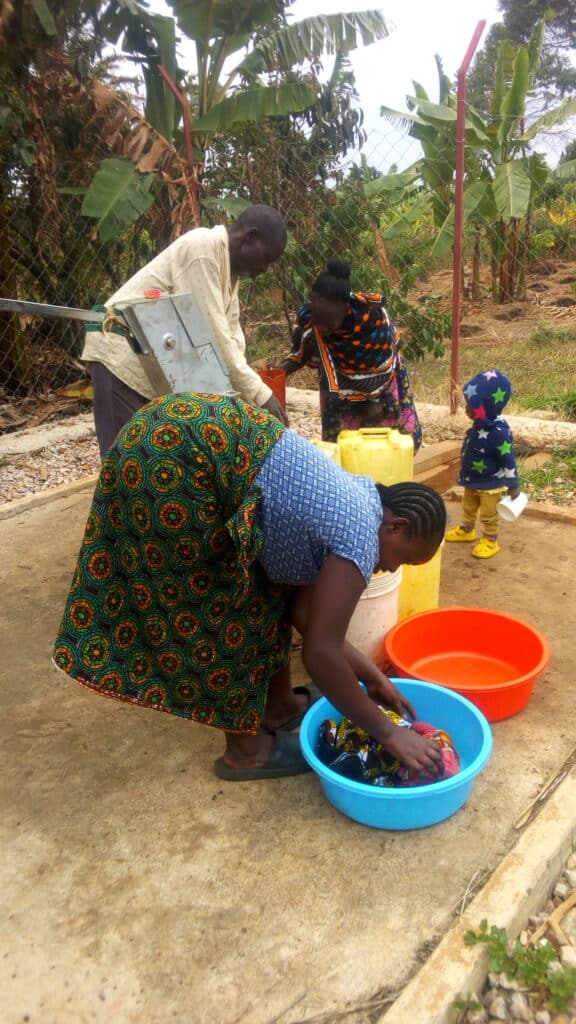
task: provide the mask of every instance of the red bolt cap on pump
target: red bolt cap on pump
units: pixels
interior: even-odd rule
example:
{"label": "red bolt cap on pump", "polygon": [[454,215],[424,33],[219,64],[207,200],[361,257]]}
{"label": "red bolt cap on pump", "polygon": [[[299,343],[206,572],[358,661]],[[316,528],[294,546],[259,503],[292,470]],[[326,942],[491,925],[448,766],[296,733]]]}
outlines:
{"label": "red bolt cap on pump", "polygon": [[156,288],[147,288],[144,293],[145,298],[150,299],[156,299],[161,297],[161,293],[160,289]]}

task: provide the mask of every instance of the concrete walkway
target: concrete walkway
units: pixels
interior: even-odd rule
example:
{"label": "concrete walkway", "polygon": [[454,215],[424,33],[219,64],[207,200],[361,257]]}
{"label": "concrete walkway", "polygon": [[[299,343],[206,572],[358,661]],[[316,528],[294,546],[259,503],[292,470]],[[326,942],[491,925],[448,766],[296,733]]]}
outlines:
{"label": "concrete walkway", "polygon": [[[364,828],[339,815],[324,801],[314,776],[250,784],[225,784],[214,778],[211,765],[223,748],[219,733],[103,699],[82,690],[50,665],[51,650],[91,497],[87,491],[63,497],[0,522],[2,725],[3,772],[1,976],[2,1024],[110,1024],[301,1024],[364,1003],[378,993],[398,990],[453,920],[453,910],[475,873],[495,868],[517,838],[513,825],[551,771],[568,755],[576,732],[573,665],[575,552],[573,526],[527,519],[503,530],[501,555],[478,565],[461,546],[445,546],[441,603],[500,607],[541,626],[552,644],[553,661],[524,713],[495,726],[495,752],[466,806],[448,822],[415,833],[387,833]],[[358,1011],[345,1019],[355,1024],[368,1019]]]}

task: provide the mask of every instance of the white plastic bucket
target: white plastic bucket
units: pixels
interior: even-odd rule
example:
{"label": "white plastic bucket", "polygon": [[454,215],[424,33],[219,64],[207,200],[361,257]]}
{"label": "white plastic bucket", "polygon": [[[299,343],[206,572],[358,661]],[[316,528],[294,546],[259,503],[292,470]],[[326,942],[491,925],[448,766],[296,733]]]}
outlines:
{"label": "white plastic bucket", "polygon": [[365,591],[361,597],[351,619],[346,636],[348,641],[360,650],[379,666],[383,666],[387,660],[384,647],[385,634],[398,622],[399,592],[402,579],[402,566],[396,572],[383,572],[373,575]]}

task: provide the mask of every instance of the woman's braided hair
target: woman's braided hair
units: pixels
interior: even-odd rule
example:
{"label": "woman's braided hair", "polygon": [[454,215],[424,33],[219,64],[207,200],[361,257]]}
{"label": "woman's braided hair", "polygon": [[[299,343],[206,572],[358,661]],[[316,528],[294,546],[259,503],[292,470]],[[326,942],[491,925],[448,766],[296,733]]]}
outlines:
{"label": "woman's braided hair", "polygon": [[414,482],[402,482],[387,486],[376,484],[383,508],[387,508],[395,515],[405,518],[409,522],[410,536],[418,539],[434,541],[440,544],[445,532],[447,519],[445,503],[439,494],[429,486]]}

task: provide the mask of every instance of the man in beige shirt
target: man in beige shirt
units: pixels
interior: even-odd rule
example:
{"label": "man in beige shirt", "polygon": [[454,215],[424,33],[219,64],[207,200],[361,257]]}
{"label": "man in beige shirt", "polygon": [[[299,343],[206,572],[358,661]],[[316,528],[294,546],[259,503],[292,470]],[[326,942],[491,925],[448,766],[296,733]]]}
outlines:
{"label": "man in beige shirt", "polygon": [[[212,330],[215,344],[228,371],[232,387],[245,401],[262,406],[288,425],[287,417],[279,401],[246,361],[246,345],[239,318],[238,285],[240,277],[257,277],[283,254],[287,238],[286,228],[278,211],[266,206],[249,207],[230,227],[200,228],[185,233],[128,280],[107,302],[106,306],[121,310],[122,306],[143,298],[147,289],[157,289],[163,294],[192,294],[199,308]],[[88,329],[82,357],[90,366],[94,393],[94,413],[96,432],[102,456],[109,449],[121,427],[142,405],[155,396],[154,390],[127,338],[116,332]]]}

